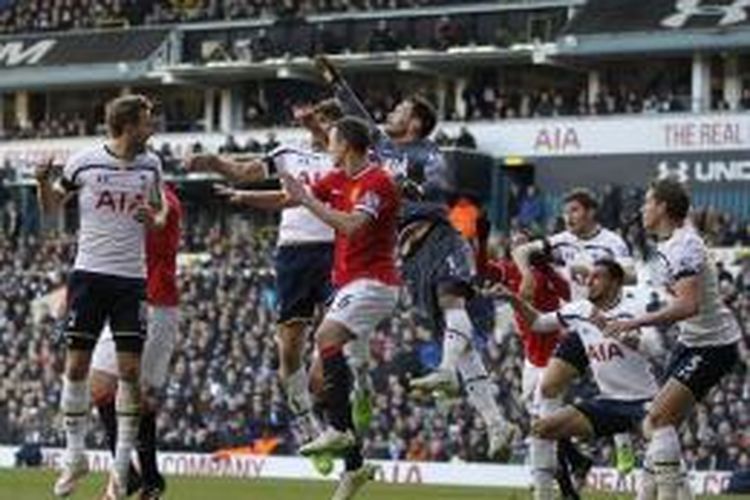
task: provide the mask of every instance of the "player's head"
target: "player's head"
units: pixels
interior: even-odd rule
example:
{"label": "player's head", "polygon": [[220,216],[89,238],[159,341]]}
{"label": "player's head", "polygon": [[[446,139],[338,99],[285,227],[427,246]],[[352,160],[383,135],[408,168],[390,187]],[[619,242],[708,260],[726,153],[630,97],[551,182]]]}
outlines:
{"label": "player's head", "polygon": [[336,122],[344,117],[344,112],[338,100],[331,98],[320,101],[315,105],[313,111],[315,120],[318,126],[323,130],[328,131]]}
{"label": "player's head", "polygon": [[336,121],[329,131],[329,140],[328,147],[335,164],[340,165],[346,164],[352,160],[358,160],[366,156],[372,143],[371,131],[369,125],[364,121],[356,117],[351,116],[347,116],[337,121]]}
{"label": "player's head", "polygon": [[685,186],[676,179],[668,177],[653,182],[647,191],[642,209],[642,220],[645,229],[650,232],[655,231],[666,222],[675,225],[681,225],[688,216],[691,203],[689,194]]}
{"label": "player's head", "polygon": [[589,300],[596,305],[601,302],[606,302],[619,295],[625,279],[625,272],[620,264],[611,259],[602,259],[595,262],[592,271],[589,275],[587,284],[588,286]]}
{"label": "player's head", "polygon": [[435,128],[437,121],[437,114],[433,106],[426,100],[419,96],[412,96],[403,100],[388,114],[385,126],[385,131],[392,139],[413,140],[423,139],[429,136]]}
{"label": "player's head", "polygon": [[115,139],[124,139],[136,146],[143,147],[154,131],[154,125],[152,115],[153,106],[150,100],[142,95],[128,95],[116,98],[109,102],[106,109],[106,122],[110,136]]}
{"label": "player's head", "polygon": [[583,236],[592,230],[596,224],[596,212],[598,207],[598,203],[595,197],[589,190],[582,188],[576,188],[568,193],[564,199],[563,216],[566,228],[572,233],[578,236]]}

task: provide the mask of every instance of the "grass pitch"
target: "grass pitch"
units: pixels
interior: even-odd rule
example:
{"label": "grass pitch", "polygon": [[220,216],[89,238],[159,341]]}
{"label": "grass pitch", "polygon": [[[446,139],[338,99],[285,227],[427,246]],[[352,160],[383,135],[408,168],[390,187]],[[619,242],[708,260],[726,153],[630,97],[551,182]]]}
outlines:
{"label": "grass pitch", "polygon": [[[166,500],[328,500],[332,494],[335,483],[329,482],[274,480],[263,480],[169,477]],[[519,500],[531,498],[529,492],[524,490],[489,488],[463,488],[416,485],[395,485],[375,482],[366,486],[357,498],[363,500],[470,500]],[[0,470],[0,500],[32,500],[53,499],[51,489],[55,476],[52,471],[28,470]],[[70,500],[98,499],[103,491],[105,479],[102,475],[91,474],[80,486],[75,495],[71,496]],[[582,495],[585,500],[624,500],[630,496],[589,492]],[[715,500],[739,500],[738,496],[715,496],[704,498]]]}

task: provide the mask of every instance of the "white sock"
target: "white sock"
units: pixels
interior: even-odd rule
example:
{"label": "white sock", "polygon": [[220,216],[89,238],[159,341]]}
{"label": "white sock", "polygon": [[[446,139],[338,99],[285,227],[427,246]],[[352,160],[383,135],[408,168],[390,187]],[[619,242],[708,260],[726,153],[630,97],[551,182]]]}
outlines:
{"label": "white sock", "polygon": [[369,370],[370,347],[369,342],[366,338],[356,338],[345,345],[344,350],[348,364],[354,377],[354,385],[353,390],[367,390],[372,392]]}
{"label": "white sock", "polygon": [[470,345],[473,328],[468,314],[464,308],[447,309],[444,313],[446,325],[443,340],[443,352],[440,368],[447,371],[454,372],[457,370],[458,361],[466,352]]}
{"label": "white sock", "polygon": [[61,399],[61,408],[63,415],[63,422],[66,439],[66,451],[65,462],[71,463],[83,455],[85,450],[85,441],[87,429],[87,423],[89,408],[89,393],[87,381],[72,381],[66,376],[63,381],[63,385]]}
{"label": "white sock", "polygon": [[[554,498],[554,484],[555,473],[557,466],[557,441],[544,439],[532,436],[530,442],[530,457],[534,487],[534,496],[536,500],[545,500],[549,498]],[[540,417],[545,417],[555,412],[562,406],[562,402],[560,398],[547,398],[538,396]]]}
{"label": "white sock", "polygon": [[644,459],[643,468],[640,475],[640,481],[638,486],[636,500],[656,500],[657,496],[657,489],[656,480],[648,455]]}
{"label": "white sock", "polygon": [[121,380],[118,383],[115,403],[117,414],[117,440],[113,465],[113,470],[122,487],[126,486],[130,462],[138,432],[140,409],[140,388],[138,383]]}
{"label": "white sock", "polygon": [[683,465],[680,474],[680,483],[678,489],[678,500],[694,500],[694,495],[692,487],[690,481],[689,473]]}
{"label": "white sock", "polygon": [[288,405],[294,415],[298,420],[298,425],[302,428],[302,432],[307,435],[302,438],[306,440],[318,433],[319,427],[312,411],[313,406],[311,396],[309,390],[309,380],[307,372],[304,368],[300,368],[283,381],[285,387]]}
{"label": "white sock", "polygon": [[676,430],[672,425],[654,430],[647,452],[653,467],[657,485],[658,500],[677,500],[681,480],[680,461],[681,452],[679,438]]}
{"label": "white sock", "polygon": [[472,348],[460,358],[458,362],[458,370],[462,378],[466,389],[468,402],[480,415],[488,427],[505,425],[505,423],[496,400],[494,388],[490,380],[486,369],[479,354],[475,349]]}

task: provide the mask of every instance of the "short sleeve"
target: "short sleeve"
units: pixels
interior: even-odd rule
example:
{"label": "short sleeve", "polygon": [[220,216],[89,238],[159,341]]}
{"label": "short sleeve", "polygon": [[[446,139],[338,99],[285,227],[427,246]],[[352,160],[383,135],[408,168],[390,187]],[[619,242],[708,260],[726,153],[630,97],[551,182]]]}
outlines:
{"label": "short sleeve", "polygon": [[81,186],[80,172],[82,171],[83,164],[80,160],[80,155],[74,155],[69,157],[63,168],[62,176],[60,180],[60,184],[66,192],[70,192],[78,190]]}
{"label": "short sleeve", "polygon": [[589,319],[593,315],[594,307],[592,303],[587,300],[581,300],[579,301],[575,301],[564,305],[557,313],[558,318],[563,326],[568,326],[572,321]]}
{"label": "short sleeve", "polygon": [[705,247],[700,239],[696,237],[690,237],[682,241],[680,245],[675,245],[670,253],[670,268],[672,281],[676,282],[682,279],[700,274],[706,264],[706,251]]}
{"label": "short sleeve", "polygon": [[395,192],[394,185],[387,176],[377,176],[365,184],[354,201],[354,210],[363,212],[369,215],[374,219],[380,218],[381,214],[388,210],[389,206],[392,204],[395,197]]}

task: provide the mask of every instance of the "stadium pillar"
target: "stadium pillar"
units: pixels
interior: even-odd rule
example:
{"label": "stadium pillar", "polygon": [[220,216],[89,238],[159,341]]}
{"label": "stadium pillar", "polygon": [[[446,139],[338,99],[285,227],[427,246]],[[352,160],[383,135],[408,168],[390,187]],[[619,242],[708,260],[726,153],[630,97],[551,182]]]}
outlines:
{"label": "stadium pillar", "polygon": [[232,131],[233,105],[233,94],[232,89],[225,88],[220,90],[220,107],[219,128],[222,133],[228,133]]}
{"label": "stadium pillar", "polygon": [[204,128],[206,132],[213,132],[215,129],[215,107],[216,93],[214,88],[207,88],[204,93]]}
{"label": "stadium pillar", "polygon": [[739,71],[739,62],[737,54],[727,54],[724,58],[723,99],[733,111],[738,109],[741,96],[742,84]]}
{"label": "stadium pillar", "polygon": [[459,78],[455,83],[454,103],[454,107],[456,114],[459,119],[467,119],[466,113],[467,111],[466,102],[464,98],[464,94],[467,88],[468,82],[466,78]]}
{"label": "stadium pillar", "polygon": [[705,54],[696,52],[693,56],[692,65],[692,92],[691,99],[692,105],[691,107],[693,112],[702,112],[710,109],[711,85],[711,78],[710,57]]}
{"label": "stadium pillar", "polygon": [[446,115],[447,91],[447,82],[441,78],[437,80],[436,88],[438,115],[441,119],[445,119]]}
{"label": "stadium pillar", "polygon": [[587,87],[588,95],[587,93],[588,106],[592,110],[596,102],[597,98],[601,91],[601,76],[598,70],[590,70],[588,73],[588,89]]}
{"label": "stadium pillar", "polygon": [[228,133],[243,127],[244,117],[243,97],[239,88],[225,88],[220,90],[220,111],[219,128],[222,133]]}
{"label": "stadium pillar", "polygon": [[29,92],[25,91],[18,91],[15,95],[15,113],[16,123],[22,127],[26,127],[30,126],[29,108],[30,108],[29,104],[30,98]]}

